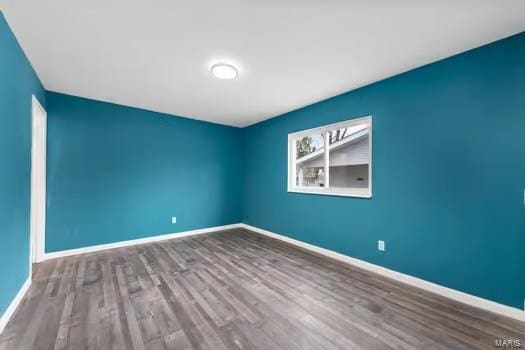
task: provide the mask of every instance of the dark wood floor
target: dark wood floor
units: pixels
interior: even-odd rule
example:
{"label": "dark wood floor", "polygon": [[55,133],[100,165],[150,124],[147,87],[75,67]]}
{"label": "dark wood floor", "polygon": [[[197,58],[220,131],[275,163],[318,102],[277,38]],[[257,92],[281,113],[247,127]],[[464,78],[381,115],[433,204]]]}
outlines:
{"label": "dark wood floor", "polygon": [[0,349],[299,349],[492,349],[495,338],[525,340],[525,324],[478,310],[296,248],[287,244],[243,230],[233,230],[53,260],[36,266],[32,285],[16,313],[0,337]]}

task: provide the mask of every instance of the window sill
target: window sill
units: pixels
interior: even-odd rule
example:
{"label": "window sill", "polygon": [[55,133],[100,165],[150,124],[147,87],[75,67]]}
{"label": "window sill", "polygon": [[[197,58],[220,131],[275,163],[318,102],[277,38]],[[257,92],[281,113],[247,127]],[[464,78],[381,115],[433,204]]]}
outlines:
{"label": "window sill", "polygon": [[360,189],[356,188],[340,189],[335,188],[327,189],[307,188],[289,187],[288,190],[289,193],[314,194],[317,195],[340,196],[346,197],[365,198],[372,198],[372,194],[370,189]]}

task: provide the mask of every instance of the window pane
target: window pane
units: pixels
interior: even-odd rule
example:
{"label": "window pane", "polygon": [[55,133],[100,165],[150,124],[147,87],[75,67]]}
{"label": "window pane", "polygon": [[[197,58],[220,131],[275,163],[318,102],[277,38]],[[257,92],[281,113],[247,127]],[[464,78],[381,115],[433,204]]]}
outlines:
{"label": "window pane", "polygon": [[369,169],[368,165],[370,160],[369,128],[367,123],[355,125],[347,128],[342,128],[329,131],[329,159],[330,187],[337,188],[368,188],[369,184]]}
{"label": "window pane", "polygon": [[324,187],[325,183],[324,164],[325,160],[324,147],[324,134],[317,133],[296,139],[296,186],[301,187]]}

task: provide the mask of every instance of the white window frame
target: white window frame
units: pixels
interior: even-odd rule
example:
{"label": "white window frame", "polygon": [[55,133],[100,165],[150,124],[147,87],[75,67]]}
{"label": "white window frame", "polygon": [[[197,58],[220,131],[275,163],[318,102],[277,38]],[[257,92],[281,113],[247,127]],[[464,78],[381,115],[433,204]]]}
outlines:
{"label": "white window frame", "polygon": [[[332,124],[288,134],[288,192],[299,193],[327,195],[366,198],[372,198],[372,116],[366,116]],[[329,153],[327,132],[336,129],[355,126],[355,125],[368,123],[369,131],[369,158],[368,169],[369,179],[368,188],[364,189],[360,188],[331,188],[329,185]],[[325,157],[324,172],[326,187],[308,187],[304,186],[300,187],[296,185],[296,140],[305,136],[325,133]]]}

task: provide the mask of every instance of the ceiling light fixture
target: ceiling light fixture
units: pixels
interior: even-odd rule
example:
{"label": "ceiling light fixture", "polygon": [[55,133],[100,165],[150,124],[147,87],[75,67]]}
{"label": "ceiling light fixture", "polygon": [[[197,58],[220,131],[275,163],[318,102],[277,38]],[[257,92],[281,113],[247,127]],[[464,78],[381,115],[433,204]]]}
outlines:
{"label": "ceiling light fixture", "polygon": [[226,79],[228,80],[236,78],[238,74],[237,69],[232,65],[224,63],[216,63],[218,64],[214,64],[211,68],[211,72],[216,78],[221,79]]}

